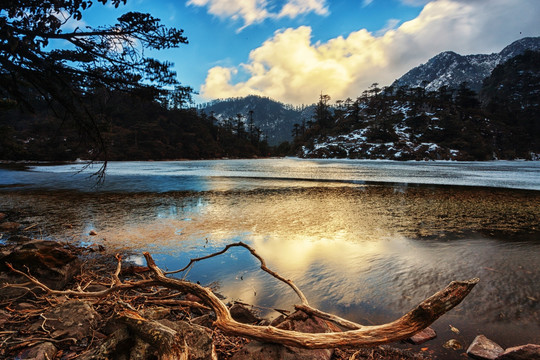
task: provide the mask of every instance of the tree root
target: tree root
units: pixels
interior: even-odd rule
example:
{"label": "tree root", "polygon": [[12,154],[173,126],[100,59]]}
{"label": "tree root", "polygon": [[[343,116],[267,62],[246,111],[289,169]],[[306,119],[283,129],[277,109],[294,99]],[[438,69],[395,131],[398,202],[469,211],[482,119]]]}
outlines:
{"label": "tree root", "polygon": [[[190,260],[189,264],[182,269],[171,272],[164,272],[158,267],[149,253],[143,253],[153,278],[135,281],[123,282],[119,279],[121,264],[121,257],[117,255],[118,264],[109,288],[99,291],[52,290],[30,274],[25,273],[6,264],[11,270],[23,276],[49,294],[89,298],[100,298],[116,292],[157,286],[197,296],[209,308],[215,313],[214,326],[227,335],[238,336],[263,342],[268,342],[309,349],[372,347],[406,339],[425,328],[461,302],[478,282],[477,278],[464,281],[453,281],[446,287],[423,301],[413,309],[395,321],[381,325],[367,326],[355,323],[312,307],[303,293],[291,280],[286,279],[268,268],[263,258],[249,245],[241,242],[227,245],[223,250],[207,256]],[[308,314],[336,324],[347,331],[340,332],[318,333],[305,333],[281,329],[271,326],[261,326],[241,323],[233,319],[227,306],[209,289],[197,284],[177,278],[170,278],[165,275],[183,271],[189,268],[193,263],[222,254],[232,247],[243,247],[259,260],[261,269],[289,286],[300,299],[300,303],[294,307]],[[158,322],[145,319],[136,311],[125,310],[117,314],[118,319],[129,327],[130,331],[159,351],[160,359],[187,358],[188,350],[185,340],[174,330]],[[186,301],[185,306],[195,305]],[[103,355],[108,350],[103,348]],[[122,338],[121,333],[117,340]]]}

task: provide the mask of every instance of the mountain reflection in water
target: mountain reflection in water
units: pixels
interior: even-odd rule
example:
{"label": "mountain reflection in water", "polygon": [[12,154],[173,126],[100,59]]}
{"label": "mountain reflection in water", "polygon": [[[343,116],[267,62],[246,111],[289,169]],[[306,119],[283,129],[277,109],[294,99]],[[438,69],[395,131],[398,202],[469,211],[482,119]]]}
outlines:
{"label": "mountain reflection in water", "polygon": [[[207,190],[129,192],[129,175],[123,185],[127,191],[97,191],[18,189],[0,192],[0,211],[16,212],[26,224],[39,224],[39,231],[54,238],[103,244],[110,249],[124,249],[134,252],[132,260],[141,261],[141,251],[150,251],[161,267],[173,270],[183,267],[192,258],[218,251],[229,243],[243,241],[253,246],[271,269],[292,280],[304,291],[312,305],[365,324],[373,324],[391,321],[452,281],[479,277],[481,281],[463,303],[435,323],[441,340],[457,336],[466,345],[480,332],[506,347],[529,342],[540,343],[540,226],[540,192],[497,188],[420,185],[416,186],[394,183],[376,185],[326,181],[282,180],[277,186],[273,180],[261,179],[252,174],[250,179],[198,174]],[[235,248],[223,255],[195,264],[186,277],[204,284],[218,283],[220,292],[228,298],[271,308],[290,308],[298,301],[291,290],[258,269],[259,264],[245,249]],[[449,324],[462,330],[460,336],[449,332]],[[99,235],[91,237],[87,235],[94,228]]]}

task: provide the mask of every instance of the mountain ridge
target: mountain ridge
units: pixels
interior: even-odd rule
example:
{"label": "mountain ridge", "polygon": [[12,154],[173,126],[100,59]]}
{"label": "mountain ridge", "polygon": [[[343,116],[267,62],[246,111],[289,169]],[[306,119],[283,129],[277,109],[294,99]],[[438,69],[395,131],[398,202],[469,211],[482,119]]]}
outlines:
{"label": "mountain ridge", "polygon": [[[534,126],[524,125],[527,121],[523,119],[519,129],[512,125],[521,105],[517,99],[512,105],[518,110],[498,116],[492,110],[497,102],[510,101],[511,94],[495,101],[493,96],[502,96],[500,92],[490,97],[480,93],[483,83],[491,77],[495,70],[513,59],[518,59],[528,50],[540,51],[540,37],[520,39],[505,47],[498,53],[489,54],[461,55],[451,51],[442,52],[430,59],[424,64],[412,69],[392,85],[380,89],[375,85],[354,100],[336,101],[335,105],[325,104],[334,124],[316,124],[318,104],[296,107],[258,96],[215,101],[199,109],[213,115],[221,122],[231,119],[240,114],[245,125],[251,110],[256,125],[263,130],[270,145],[277,145],[284,141],[293,143],[283,147],[291,154],[303,157],[385,158],[398,160],[419,159],[448,159],[465,160],[524,157],[536,158],[540,152],[536,147],[536,140],[527,140],[535,150],[531,152],[507,143],[502,150],[489,137],[499,137],[506,142],[524,140],[511,134],[523,134],[525,128],[532,130]],[[537,109],[530,106],[535,97],[522,85],[516,91],[520,97],[529,99],[529,109],[533,117],[528,122],[535,122]],[[519,84],[524,84],[523,75],[506,73],[507,79],[519,79]],[[494,84],[502,84],[505,79],[497,79]],[[474,136],[463,132],[464,128],[468,129]],[[499,136],[497,130],[507,134]],[[449,136],[453,141],[448,141],[444,136]],[[473,149],[481,144],[482,149]],[[384,129],[389,123],[393,126]],[[539,71],[531,70],[533,75]]]}
{"label": "mountain ridge", "polygon": [[471,89],[478,92],[482,85],[483,80],[490,75],[497,65],[501,64],[514,57],[521,54],[527,50],[531,50],[536,51],[540,50],[540,37],[526,37],[514,42],[502,49],[499,53],[467,55],[461,55],[451,51],[445,51],[438,54],[430,59],[425,63],[418,66],[410,70],[392,84],[395,87],[403,86],[416,87],[422,87],[429,91],[434,91],[444,86],[451,88],[458,88],[461,83],[466,82]]}

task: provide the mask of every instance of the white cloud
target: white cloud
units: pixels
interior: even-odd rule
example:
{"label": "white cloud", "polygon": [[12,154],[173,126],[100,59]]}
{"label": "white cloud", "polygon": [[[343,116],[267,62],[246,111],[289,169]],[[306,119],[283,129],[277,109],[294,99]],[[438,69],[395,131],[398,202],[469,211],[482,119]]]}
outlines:
{"label": "white cloud", "polygon": [[283,7],[277,17],[285,17],[294,18],[300,15],[307,13],[314,12],[319,15],[328,15],[328,9],[325,4],[325,0],[289,0]]}
{"label": "white cloud", "polygon": [[[235,67],[213,67],[208,73],[205,84],[201,88],[201,95],[206,98],[221,98],[254,94],[264,95],[288,103],[313,103],[321,91],[330,95],[335,99],[358,96],[374,82],[387,86],[410,69],[442,51],[449,50],[464,54],[497,52],[513,41],[526,36],[539,36],[540,1],[536,0],[480,0],[471,1],[455,0],[438,0],[427,4],[417,18],[402,24],[396,29],[391,29],[377,36],[364,29],[351,33],[346,37],[338,37],[323,43],[311,41],[311,27],[305,26],[278,31],[259,47],[251,51],[248,62]],[[247,81],[235,82],[234,75],[241,70],[249,75]]]}
{"label": "white cloud", "polygon": [[362,6],[365,7],[369,6],[374,0],[363,0],[363,2]]}
{"label": "white cloud", "polygon": [[273,5],[274,0],[244,0],[240,1],[234,0],[189,0],[187,4],[192,6],[207,7],[210,14],[223,18],[230,18],[235,21],[242,19],[245,25],[240,30],[250,25],[261,22],[269,18],[277,19],[285,17],[294,18],[300,15],[313,12],[319,15],[328,15],[328,9],[326,5],[326,0],[288,0],[283,6],[279,12],[274,12],[270,10]]}
{"label": "white cloud", "polygon": [[229,17],[234,20],[243,19],[246,26],[255,23],[260,22],[267,18],[269,15],[268,11],[266,10],[267,2],[266,0],[245,0],[241,1],[231,0],[189,0],[188,5],[204,7],[208,7],[208,12],[213,15],[224,18]]}
{"label": "white cloud", "polygon": [[391,30],[395,30],[401,21],[402,20],[396,19],[388,19],[384,27],[376,32],[377,37],[378,36],[382,36],[386,33]]}

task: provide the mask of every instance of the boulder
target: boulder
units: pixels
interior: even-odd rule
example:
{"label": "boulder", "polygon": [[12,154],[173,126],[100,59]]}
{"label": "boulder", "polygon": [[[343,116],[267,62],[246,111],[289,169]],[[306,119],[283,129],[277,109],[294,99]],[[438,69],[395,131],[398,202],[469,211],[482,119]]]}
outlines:
{"label": "boulder", "polygon": [[428,327],[417,333],[407,340],[413,344],[418,345],[424,343],[437,337],[436,331],[431,328],[432,327]]}
{"label": "boulder", "polygon": [[17,355],[16,359],[41,360],[45,360],[54,359],[58,351],[54,344],[50,342],[45,342],[38,344],[29,348],[25,349]]}
{"label": "boulder", "polygon": [[170,308],[156,306],[154,307],[149,307],[144,309],[143,312],[143,317],[150,320],[158,320],[163,319],[169,316],[171,312]]}
{"label": "boulder", "polygon": [[508,348],[498,357],[495,359],[500,360],[525,360],[540,359],[540,345],[534,344],[525,345]]}
{"label": "boulder", "polygon": [[[330,360],[333,354],[333,349],[322,349],[310,350],[284,346],[284,345],[264,343],[253,341],[242,347],[232,358],[232,360],[299,360],[303,359],[322,360]],[[309,333],[322,333],[340,331],[335,325],[318,318],[312,317],[301,311],[297,311],[275,327],[283,329]]]}
{"label": "boulder", "polygon": [[473,341],[468,348],[466,352],[471,358],[483,360],[491,360],[495,359],[504,352],[504,349],[496,343],[482,335],[478,335]]}
{"label": "boulder", "polygon": [[[73,277],[80,269],[80,261],[77,256],[67,249],[61,244],[55,241],[37,240],[32,240],[28,241],[25,239],[12,245],[7,246],[0,251],[0,272],[4,273],[0,282],[19,282],[19,278],[15,279],[13,274],[4,263],[11,263],[16,269],[23,270],[27,267],[32,275],[49,287],[59,290],[63,288]],[[0,297],[9,296],[4,291]]]}
{"label": "boulder", "polygon": [[157,321],[161,324],[175,330],[180,338],[184,340],[188,348],[189,360],[217,360],[217,356],[212,339],[210,330],[198,325],[190,324],[184,321],[177,321],[173,322],[165,319]]}
{"label": "boulder", "polygon": [[74,338],[79,340],[92,335],[93,331],[97,326],[100,316],[93,308],[89,302],[80,300],[69,300],[54,307],[42,314],[46,320],[44,325],[42,319],[33,325],[35,329],[39,329],[43,325],[46,329],[50,331],[53,338]]}

